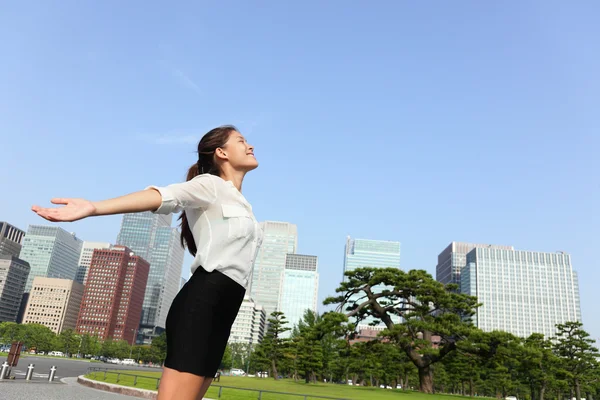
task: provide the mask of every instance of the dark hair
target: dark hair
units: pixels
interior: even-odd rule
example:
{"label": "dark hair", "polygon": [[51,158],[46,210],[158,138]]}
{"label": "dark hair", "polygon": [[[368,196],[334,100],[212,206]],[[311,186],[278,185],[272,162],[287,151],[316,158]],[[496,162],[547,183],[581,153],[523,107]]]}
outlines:
{"label": "dark hair", "polygon": [[[224,125],[211,130],[203,136],[198,145],[198,161],[189,168],[186,179],[188,181],[201,174],[207,173],[219,176],[220,172],[219,168],[215,161],[215,153],[216,149],[225,145],[228,140],[231,133],[238,130],[234,125]],[[181,244],[184,248],[187,247],[190,253],[195,256],[197,251],[196,244],[187,219],[186,215],[184,210],[179,217],[181,221],[181,237],[180,235]]]}

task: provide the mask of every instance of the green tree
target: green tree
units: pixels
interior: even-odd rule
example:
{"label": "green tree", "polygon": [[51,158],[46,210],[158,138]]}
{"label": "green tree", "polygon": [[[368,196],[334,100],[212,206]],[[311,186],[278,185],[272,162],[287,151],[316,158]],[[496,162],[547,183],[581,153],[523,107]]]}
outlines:
{"label": "green tree", "polygon": [[302,320],[300,320],[292,335],[292,341],[294,348],[292,352],[295,362],[295,369],[300,371],[304,376],[306,383],[312,382],[317,383],[317,376],[322,374],[324,359],[324,355],[322,342],[329,332],[325,328],[325,324],[321,316],[309,309],[305,311]]}
{"label": "green tree", "polygon": [[588,333],[582,329],[582,323],[578,322],[568,322],[566,323],[557,325],[557,340],[554,348],[557,354],[562,360],[562,371],[571,383],[577,400],[581,400],[581,392],[582,386],[586,387],[594,382],[595,377],[592,373],[598,371],[598,361],[600,354],[598,350],[594,345],[595,341],[590,338]]}
{"label": "green tree", "polygon": [[521,339],[509,333],[501,331],[486,332],[476,331],[472,336],[476,341],[481,361],[480,365],[483,373],[484,388],[491,394],[499,398],[505,398],[509,395],[514,395],[520,399],[521,385],[521,380],[519,374],[519,366],[523,356],[521,343]]}
{"label": "green tree", "polygon": [[90,355],[95,356],[100,354],[101,348],[101,344],[97,337],[92,336],[88,333],[81,335],[81,348],[80,350],[83,355]]}
{"label": "green tree", "polygon": [[2,322],[0,325],[0,342],[7,344],[11,344],[14,340],[15,341],[23,340],[24,336],[24,325],[13,322]]}
{"label": "green tree", "polygon": [[282,338],[282,334],[290,330],[290,328],[285,326],[287,322],[283,312],[275,311],[268,320],[269,326],[268,330],[260,346],[259,356],[262,360],[261,364],[264,364],[265,359],[269,361],[271,373],[275,380],[279,379],[278,365],[283,359],[287,350],[289,339]]}
{"label": "green tree", "polygon": [[551,341],[544,338],[543,334],[536,333],[529,336],[524,342],[523,355],[520,365],[520,372],[523,378],[530,388],[531,396],[531,400],[544,400],[547,389],[551,385],[557,380],[557,371],[560,361],[553,351],[553,345]]}
{"label": "green tree", "polygon": [[[357,323],[370,315],[386,325],[385,335],[395,342],[407,355],[418,370],[420,390],[426,393],[433,393],[433,374],[432,365],[442,359],[456,348],[456,344],[472,328],[468,320],[478,305],[475,297],[456,293],[457,285],[444,285],[434,280],[427,272],[420,270],[403,271],[395,268],[359,268],[345,273],[347,279],[335,290],[342,295],[326,299],[324,304],[339,304],[339,310],[346,312],[348,317],[356,318]],[[435,335],[440,337],[439,346],[432,346],[432,339]],[[404,322],[395,324],[392,316],[402,317]]]}
{"label": "green tree", "polygon": [[153,362],[161,364],[164,363],[166,356],[167,349],[166,332],[164,332],[157,336],[153,338],[151,345],[151,349]]}
{"label": "green tree", "polygon": [[67,329],[62,331],[57,337],[55,341],[57,349],[65,353],[69,357],[73,354],[78,352],[80,345],[81,341],[81,337],[75,333],[74,329]]}
{"label": "green tree", "polygon": [[53,349],[53,345],[55,344],[55,333],[49,328],[40,324],[26,324],[22,326],[24,330],[23,337],[24,345],[28,348],[34,348],[38,351],[42,351],[46,352],[55,350],[60,351],[65,351],[58,349]]}
{"label": "green tree", "polygon": [[232,355],[231,346],[227,345],[224,352],[223,356],[221,360],[219,368],[222,369],[228,369],[232,368]]}

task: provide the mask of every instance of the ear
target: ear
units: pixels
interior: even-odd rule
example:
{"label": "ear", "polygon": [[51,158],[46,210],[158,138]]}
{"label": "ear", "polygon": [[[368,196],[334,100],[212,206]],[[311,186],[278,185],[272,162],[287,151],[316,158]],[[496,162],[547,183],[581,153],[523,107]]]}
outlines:
{"label": "ear", "polygon": [[228,159],[226,152],[221,148],[217,148],[215,151],[215,154],[219,159],[226,160]]}

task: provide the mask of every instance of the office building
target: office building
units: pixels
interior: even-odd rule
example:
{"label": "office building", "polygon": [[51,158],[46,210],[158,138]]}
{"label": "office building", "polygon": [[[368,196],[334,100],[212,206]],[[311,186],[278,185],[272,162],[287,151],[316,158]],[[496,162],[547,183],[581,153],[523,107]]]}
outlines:
{"label": "office building", "polygon": [[87,274],[92,260],[92,256],[95,249],[107,249],[111,247],[111,243],[100,242],[96,242],[84,241],[82,244],[81,252],[78,264],[78,269],[76,277],[76,281],[85,285],[87,278]]}
{"label": "office building", "polygon": [[29,292],[35,277],[44,277],[74,280],[77,274],[79,260],[81,252],[82,241],[76,237],[74,233],[70,233],[59,227],[55,226],[50,226],[30,225],[23,240],[23,246],[19,258],[28,262],[31,268],[25,290],[25,292]]}
{"label": "office building", "polygon": [[13,255],[7,254],[0,254],[0,322],[16,322],[18,315],[25,287],[29,273],[30,267],[28,263]]}
{"label": "office building", "polygon": [[6,222],[0,222],[0,255],[9,255],[19,257],[22,247],[23,239],[25,235],[24,231],[15,227],[11,225]]}
{"label": "office building", "polygon": [[172,302],[179,290],[184,257],[184,249],[180,243],[180,234],[177,229],[171,227],[172,215],[162,215],[149,212],[124,215],[117,243],[129,248],[135,253],[150,263],[150,268],[140,324],[144,333],[155,332],[157,327],[164,328],[168,311]]}
{"label": "office building", "polygon": [[250,296],[255,302],[263,307],[268,315],[275,311],[279,310],[280,291],[282,287],[284,273],[287,254],[294,254],[297,250],[298,238],[296,225],[286,222],[265,221],[260,223],[264,233],[263,241],[254,263],[251,280],[250,291]]}
{"label": "office building", "polygon": [[229,339],[229,343],[244,343],[250,345],[254,345],[260,343],[264,338],[267,322],[267,315],[263,307],[259,305],[249,297],[245,296],[237,316],[232,326]]}
{"label": "office building", "polygon": [[[299,323],[307,310],[311,310],[317,313],[319,275],[317,271],[318,256],[295,254],[287,254],[286,259],[282,289],[280,293],[280,309],[286,317],[289,327],[291,328]],[[288,338],[292,331],[287,331],[285,336]]]}
{"label": "office building", "polygon": [[[371,268],[395,268],[400,269],[400,250],[401,246],[400,242],[394,241],[390,241],[363,239],[353,239],[348,235],[346,243],[344,259],[344,271],[343,282],[347,280],[345,273],[360,268],[370,267]],[[366,327],[375,322],[375,318],[367,317],[358,324],[360,328]],[[382,285],[374,288],[375,291],[380,292],[386,289],[393,289]],[[400,323],[400,318],[396,316],[392,316],[392,320],[396,323]],[[352,296],[351,300],[358,299],[360,295]]]}
{"label": "office building", "polygon": [[187,282],[187,280],[185,278],[181,277],[180,287],[180,291],[182,289]]}
{"label": "office building", "polygon": [[548,337],[553,337],[556,331],[555,324],[581,320],[578,279],[576,273],[572,268],[570,255],[563,253],[548,253],[488,248],[475,248],[467,254],[466,264],[461,273],[461,293],[476,296],[482,305],[472,319],[475,325],[484,331],[501,330],[522,337],[526,337],[533,333],[541,333]]}
{"label": "office building", "polygon": [[117,340],[126,340],[129,344],[133,344],[138,332],[138,326],[142,311],[143,300],[150,267],[148,262],[135,254],[128,248],[124,246],[114,246],[109,249],[98,249],[94,250],[77,324],[77,332],[82,333],[88,333],[103,340],[110,338]]}
{"label": "office building", "polygon": [[438,262],[436,268],[436,280],[444,284],[454,283],[460,286],[461,282],[460,275],[462,269],[466,264],[466,257],[469,252],[475,248],[489,248],[510,250],[514,250],[513,246],[508,246],[485,244],[478,244],[459,242],[451,242],[438,256]]}
{"label": "office building", "polygon": [[75,329],[84,289],[83,285],[73,280],[53,278],[37,277],[34,278],[23,320],[23,324],[41,324],[51,329],[55,334],[59,334],[64,330]]}

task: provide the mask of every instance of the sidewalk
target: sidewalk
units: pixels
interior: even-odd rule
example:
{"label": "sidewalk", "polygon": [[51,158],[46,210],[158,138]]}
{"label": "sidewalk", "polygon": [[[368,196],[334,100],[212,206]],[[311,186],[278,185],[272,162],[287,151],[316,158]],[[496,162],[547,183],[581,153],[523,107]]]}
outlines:
{"label": "sidewalk", "polygon": [[79,400],[83,399],[88,400],[130,400],[138,398],[129,396],[106,392],[86,387],[77,383],[77,378],[64,378],[60,381],[53,382],[27,381],[22,379],[2,381],[0,383],[0,400]]}

